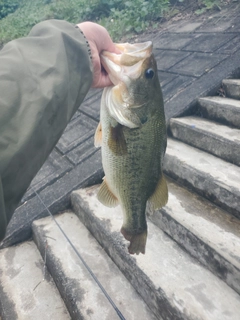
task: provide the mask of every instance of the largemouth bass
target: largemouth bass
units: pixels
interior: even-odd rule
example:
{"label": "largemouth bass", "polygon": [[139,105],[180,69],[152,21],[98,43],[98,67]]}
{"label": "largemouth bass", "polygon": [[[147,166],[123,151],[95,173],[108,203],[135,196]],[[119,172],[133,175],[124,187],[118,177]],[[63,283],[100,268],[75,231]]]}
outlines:
{"label": "largemouth bass", "polygon": [[128,249],[130,254],[145,253],[145,249],[147,237],[146,206],[148,201],[152,210],[160,208],[166,204],[168,199],[167,185],[162,172],[162,163],[166,148],[166,127],[163,100],[157,72],[156,62],[153,55],[151,42],[135,44],[117,44],[120,54],[105,52],[101,55],[102,63],[114,85],[104,89],[101,101],[100,122],[95,134],[95,146],[101,146],[103,168],[105,176],[98,192],[98,200],[108,207],[114,207],[120,204],[123,212],[123,223],[121,231],[126,240],[131,241]]}

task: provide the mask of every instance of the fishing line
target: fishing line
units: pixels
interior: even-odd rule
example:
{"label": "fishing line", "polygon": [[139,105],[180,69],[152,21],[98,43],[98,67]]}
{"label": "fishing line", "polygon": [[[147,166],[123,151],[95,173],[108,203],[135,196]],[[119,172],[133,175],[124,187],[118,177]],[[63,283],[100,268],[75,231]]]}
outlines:
{"label": "fishing line", "polygon": [[34,192],[44,207],[48,212],[50,216],[56,224],[57,226],[64,236],[83,264],[92,277],[99,287],[111,305],[121,320],[126,320],[124,316],[123,316],[121,312],[115,304],[104,288],[91,269],[87,264],[81,255],[75,247],[69,238],[66,234],[53,215],[47,207],[41,198],[35,190],[31,187]]}

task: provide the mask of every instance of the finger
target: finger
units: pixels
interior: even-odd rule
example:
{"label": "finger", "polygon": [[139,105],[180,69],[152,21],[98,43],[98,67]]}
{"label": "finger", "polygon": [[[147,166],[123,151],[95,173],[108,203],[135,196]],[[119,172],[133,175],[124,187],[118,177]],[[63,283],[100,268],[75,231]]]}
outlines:
{"label": "finger", "polygon": [[113,53],[120,54],[121,52],[115,45],[109,35],[105,38],[104,42],[100,42],[100,43],[98,48],[99,52],[105,51],[105,50]]}
{"label": "finger", "polygon": [[96,43],[99,53],[105,50],[113,53],[120,54],[121,52],[115,45],[112,40],[108,32],[104,27],[100,26],[99,32],[101,29],[101,36],[99,33],[99,37],[96,38]]}

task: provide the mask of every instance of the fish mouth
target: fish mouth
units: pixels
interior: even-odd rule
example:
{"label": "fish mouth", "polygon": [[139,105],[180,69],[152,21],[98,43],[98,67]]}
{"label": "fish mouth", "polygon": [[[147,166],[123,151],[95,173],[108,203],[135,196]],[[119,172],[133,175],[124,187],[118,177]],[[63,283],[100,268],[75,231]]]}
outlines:
{"label": "fish mouth", "polygon": [[153,46],[151,40],[146,42],[133,44],[125,43],[116,44],[116,47],[120,50],[121,54],[112,53],[107,51],[103,51],[101,55],[101,62],[104,68],[108,74],[113,84],[117,85],[121,82],[126,82],[129,78],[133,79],[137,79],[141,74],[142,64],[146,58],[150,57],[152,53],[152,48]]}

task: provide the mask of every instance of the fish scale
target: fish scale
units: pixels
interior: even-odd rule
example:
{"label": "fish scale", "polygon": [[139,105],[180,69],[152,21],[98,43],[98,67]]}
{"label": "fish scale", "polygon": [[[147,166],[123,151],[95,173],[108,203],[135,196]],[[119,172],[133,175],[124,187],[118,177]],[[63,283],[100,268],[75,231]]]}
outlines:
{"label": "fish scale", "polygon": [[[161,208],[167,201],[167,186],[162,173],[162,164],[166,143],[166,128],[162,94],[157,74],[157,67],[152,52],[152,43],[143,43],[145,54],[141,51],[141,57],[138,57],[139,43],[136,52],[131,48],[128,61],[128,44],[120,45],[126,47],[123,60],[115,54],[104,53],[102,63],[109,74],[114,86],[109,88],[105,88],[101,99],[100,123],[95,135],[95,145],[101,145],[102,151],[102,161],[105,174],[104,183],[99,187],[98,198],[104,205],[112,207],[120,203],[123,214],[123,225],[121,229],[122,234],[130,243],[129,252],[134,254],[145,253],[146,240],[147,236],[146,209],[147,201],[149,201],[153,209]],[[114,72],[114,63],[119,65]],[[110,59],[111,63],[107,64]]]}

